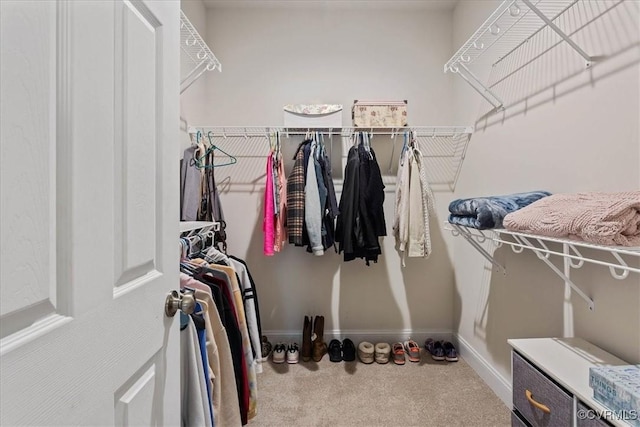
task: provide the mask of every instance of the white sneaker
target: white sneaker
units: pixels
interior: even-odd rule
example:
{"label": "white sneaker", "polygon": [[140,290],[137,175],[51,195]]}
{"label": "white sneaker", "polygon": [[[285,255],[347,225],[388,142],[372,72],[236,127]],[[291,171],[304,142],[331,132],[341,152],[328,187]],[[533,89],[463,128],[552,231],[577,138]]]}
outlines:
{"label": "white sneaker", "polygon": [[410,361],[413,362],[419,362],[420,360],[420,348],[417,343],[409,338],[408,340],[403,343],[405,351],[408,356]]}
{"label": "white sneaker", "polygon": [[274,348],[272,353],[272,357],[273,363],[280,364],[280,363],[284,363],[286,350],[285,344],[281,343],[278,343]]}
{"label": "white sneaker", "polygon": [[289,344],[286,354],[286,358],[288,364],[293,364],[299,363],[299,347],[297,343],[293,342]]}

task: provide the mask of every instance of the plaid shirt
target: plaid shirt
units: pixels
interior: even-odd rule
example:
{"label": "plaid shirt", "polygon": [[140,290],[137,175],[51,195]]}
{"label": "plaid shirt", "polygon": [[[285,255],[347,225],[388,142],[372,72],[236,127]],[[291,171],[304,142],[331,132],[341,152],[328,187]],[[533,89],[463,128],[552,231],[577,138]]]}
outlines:
{"label": "plaid shirt", "polygon": [[303,230],[305,215],[305,184],[304,161],[304,152],[299,148],[292,171],[287,181],[287,225],[289,238],[289,242],[297,246],[303,246]]}

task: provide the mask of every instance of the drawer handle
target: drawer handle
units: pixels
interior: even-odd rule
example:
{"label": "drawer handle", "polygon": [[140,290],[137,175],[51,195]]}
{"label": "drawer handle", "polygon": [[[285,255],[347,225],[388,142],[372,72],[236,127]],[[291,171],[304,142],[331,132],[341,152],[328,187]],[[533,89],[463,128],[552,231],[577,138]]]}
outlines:
{"label": "drawer handle", "polygon": [[525,390],[525,394],[528,401],[534,406],[542,411],[547,414],[551,414],[551,410],[545,405],[540,403],[533,399],[532,393],[529,389]]}

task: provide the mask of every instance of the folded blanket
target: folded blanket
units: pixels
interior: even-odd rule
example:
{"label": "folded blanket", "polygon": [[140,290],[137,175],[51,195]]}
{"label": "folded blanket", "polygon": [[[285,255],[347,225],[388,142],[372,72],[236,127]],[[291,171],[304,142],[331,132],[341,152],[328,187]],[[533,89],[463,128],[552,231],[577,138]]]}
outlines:
{"label": "folded blanket", "polygon": [[524,207],[542,198],[550,195],[550,193],[545,191],[535,191],[531,192],[519,193],[509,195],[484,197],[479,198],[459,199],[452,201],[449,206],[450,215],[449,222],[451,223],[479,229],[501,228],[504,217],[508,214]]}
{"label": "folded blanket", "polygon": [[603,245],[640,246],[640,190],[631,192],[559,194],[537,201],[526,208],[507,215],[504,220],[504,227],[510,230],[542,235],[552,237],[566,237]]}

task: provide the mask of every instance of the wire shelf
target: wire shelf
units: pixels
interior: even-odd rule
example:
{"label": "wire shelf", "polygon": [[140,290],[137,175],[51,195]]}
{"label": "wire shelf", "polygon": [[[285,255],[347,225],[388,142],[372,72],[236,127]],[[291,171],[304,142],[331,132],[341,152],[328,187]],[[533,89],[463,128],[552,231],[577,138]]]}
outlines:
{"label": "wire shelf", "polygon": [[181,55],[183,70],[189,70],[181,80],[181,94],[198,79],[203,74],[207,71],[211,71],[216,70],[221,71],[221,64],[184,13],[181,10],[180,23],[181,38],[180,42],[183,55]]}
{"label": "wire shelf", "polygon": [[482,59],[494,66],[520,48],[545,28],[552,31],[559,42],[563,42],[584,58],[587,68],[591,65],[594,58],[586,53],[572,38],[566,31],[557,25],[557,19],[578,3],[582,3],[586,0],[505,0],[452,57],[444,66],[444,71],[456,73],[470,85],[498,110],[503,109],[504,103],[491,87],[470,70],[469,66]]}
{"label": "wire shelf", "polygon": [[372,139],[382,171],[391,174],[389,183],[395,181],[394,169],[398,161],[405,132],[412,131],[425,160],[425,166],[427,177],[434,190],[450,191],[454,190],[474,127],[462,126],[432,126],[389,128],[360,128],[352,127],[330,128],[290,128],[279,126],[214,127],[204,126],[189,127],[189,133],[195,135],[199,130],[201,137],[225,151],[234,155],[242,165],[235,166],[233,171],[229,171],[231,183],[256,185],[263,184],[265,159],[270,150],[269,137],[271,133],[278,132],[293,143],[283,148],[286,160],[291,158],[297,145],[309,132],[320,132],[329,146],[340,143],[340,148],[330,149],[335,154],[340,149],[340,156],[331,156],[334,160],[333,168],[337,175],[344,167],[339,161],[345,159],[352,144],[351,137],[355,132],[366,132],[375,137]]}
{"label": "wire shelf", "polygon": [[182,237],[189,236],[200,233],[200,232],[204,233],[210,231],[218,231],[220,225],[218,222],[200,221],[180,221],[180,234]]}
{"label": "wire shelf", "polygon": [[[474,247],[477,251],[497,268],[506,274],[506,268],[493,257],[492,251],[486,249],[483,245],[487,242],[492,242],[494,250],[506,244],[511,247],[514,253],[521,253],[526,249],[533,252],[566,283],[588,303],[590,309],[594,310],[594,302],[570,279],[570,269],[580,269],[585,262],[597,265],[608,267],[612,277],[618,280],[623,280],[627,278],[630,272],[639,273],[640,247],[604,246],[570,239],[549,237],[511,231],[503,229],[480,230],[449,223],[445,223],[445,228],[451,231],[454,236],[461,236]],[[560,257],[567,260],[567,267],[563,272],[550,261],[551,256]],[[553,249],[552,245],[561,245],[561,249]],[[587,249],[587,253],[582,252]]]}

